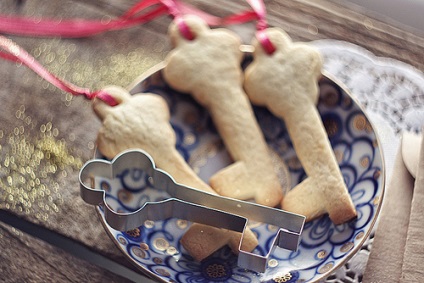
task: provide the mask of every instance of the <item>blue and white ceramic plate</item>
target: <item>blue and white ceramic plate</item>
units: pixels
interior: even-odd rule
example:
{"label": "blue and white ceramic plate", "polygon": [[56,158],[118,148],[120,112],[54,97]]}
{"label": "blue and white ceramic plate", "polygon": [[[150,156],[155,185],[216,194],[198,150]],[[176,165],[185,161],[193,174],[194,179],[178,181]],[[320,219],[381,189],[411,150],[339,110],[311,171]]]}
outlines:
{"label": "blue and white ceramic plate", "polygon": [[[156,222],[148,221],[137,229],[127,232],[116,231],[108,226],[103,217],[101,218],[106,230],[123,253],[144,273],[162,282],[232,282],[236,283],[259,282],[315,282],[328,276],[341,266],[359,250],[371,232],[379,213],[384,192],[384,166],[380,143],[372,126],[362,109],[342,86],[333,79],[326,75],[320,82],[320,98],[318,107],[346,183],[358,213],[358,218],[349,223],[335,226],[326,215],[305,225],[298,252],[290,252],[277,248],[273,254],[266,272],[261,274],[236,267],[236,256],[227,248],[223,248],[202,262],[195,262],[181,246],[179,240],[191,224],[181,219],[172,219]],[[132,87],[132,93],[145,92],[156,93],[165,97],[169,104],[172,116],[171,122],[177,135],[177,148],[187,161],[205,181],[216,171],[231,162],[207,112],[186,94],[179,93],[167,85],[161,77],[161,65],[140,78]],[[134,211],[147,200],[154,201],[165,197],[151,189],[148,177],[144,173],[129,169],[126,173],[113,180],[97,180],[97,185],[108,191],[108,201],[116,210],[124,212]],[[269,146],[274,154],[274,159],[285,161],[289,170],[280,174],[290,176],[291,188],[305,178],[305,174],[296,156],[283,122],[274,116],[266,108],[254,107],[255,113]],[[275,227],[257,223],[250,226],[260,241],[255,253],[266,254],[277,231]]]}

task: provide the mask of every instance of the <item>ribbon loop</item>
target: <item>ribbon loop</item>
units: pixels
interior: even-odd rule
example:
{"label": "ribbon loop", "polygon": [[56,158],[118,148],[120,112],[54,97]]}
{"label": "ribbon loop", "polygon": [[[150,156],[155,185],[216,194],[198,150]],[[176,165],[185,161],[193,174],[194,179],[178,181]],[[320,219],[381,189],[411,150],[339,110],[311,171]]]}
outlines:
{"label": "ribbon loop", "polygon": [[[121,16],[106,22],[99,20],[75,19],[42,19],[28,18],[0,14],[0,33],[27,36],[50,37],[56,37],[79,38],[91,36],[113,30],[117,30],[131,27],[148,22],[162,15],[172,15],[175,20],[186,14],[193,14],[199,16],[211,26],[240,24],[246,22],[254,20],[258,20],[258,25],[267,26],[262,24],[264,17],[264,13],[259,11],[265,11],[262,1],[250,1],[255,11],[248,10],[221,18],[207,13],[179,0],[143,0],[136,3],[131,7]],[[183,22],[178,20],[178,25],[183,35],[188,39],[195,38],[188,28]]]}
{"label": "ribbon loop", "polygon": [[62,90],[72,94],[76,96],[82,95],[88,99],[92,99],[97,96],[100,99],[112,106],[118,105],[112,96],[105,93],[99,92],[92,92],[88,89],[79,87],[69,82],[60,79],[51,73],[45,68],[32,56],[27,52],[11,40],[1,35],[0,36],[0,48],[4,49],[6,52],[0,51],[0,57],[4,58],[4,59],[16,62],[21,62],[32,70],[44,79],[49,82],[53,85]]}
{"label": "ribbon loop", "polygon": [[266,19],[266,9],[263,0],[246,0],[252,8],[256,14],[258,19],[257,26],[257,30],[256,37],[258,41],[259,41],[266,53],[270,55],[274,53],[276,49],[265,32],[265,30],[268,26]]}

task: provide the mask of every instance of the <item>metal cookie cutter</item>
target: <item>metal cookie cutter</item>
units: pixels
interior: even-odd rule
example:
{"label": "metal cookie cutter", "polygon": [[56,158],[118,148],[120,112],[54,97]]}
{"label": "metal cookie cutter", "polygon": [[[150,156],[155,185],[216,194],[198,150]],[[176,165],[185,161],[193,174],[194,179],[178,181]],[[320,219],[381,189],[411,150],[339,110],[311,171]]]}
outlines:
{"label": "metal cookie cutter", "polygon": [[[173,217],[221,228],[232,230],[242,233],[242,238],[239,245],[238,266],[258,272],[266,271],[267,262],[272,252],[277,246],[284,249],[295,251],[298,247],[305,220],[304,216],[248,202],[233,199],[208,193],[176,183],[168,173],[155,167],[154,161],[147,153],[141,150],[129,150],[123,152],[110,161],[102,159],[94,159],[87,162],[82,168],[79,175],[81,197],[87,203],[104,207],[105,220],[112,228],[122,231],[127,231],[139,227],[147,220],[159,221]],[[156,202],[147,202],[136,211],[127,213],[119,213],[113,210],[106,202],[106,192],[91,187],[93,177],[113,178],[129,168],[137,168],[146,172],[153,180],[154,188],[166,191],[171,198]],[[243,239],[243,233],[249,219],[255,221],[270,224],[280,228],[274,239],[271,250],[264,256],[241,250],[241,243]]]}

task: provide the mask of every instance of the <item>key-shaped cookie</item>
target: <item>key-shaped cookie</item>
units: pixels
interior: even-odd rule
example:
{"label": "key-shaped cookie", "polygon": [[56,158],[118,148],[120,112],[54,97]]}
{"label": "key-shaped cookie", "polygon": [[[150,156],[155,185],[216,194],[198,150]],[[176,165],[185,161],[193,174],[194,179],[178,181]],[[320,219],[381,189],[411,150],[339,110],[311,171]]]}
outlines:
{"label": "key-shaped cookie", "polygon": [[336,225],[352,219],[356,216],[356,211],[349,194],[316,105],[318,101],[318,80],[321,76],[322,60],[319,52],[312,47],[302,43],[293,43],[290,37],[283,31],[275,28],[268,28],[265,32],[276,49],[274,53],[268,54],[264,51],[258,41],[254,41],[254,61],[246,68],[244,87],[252,103],[265,106],[275,115],[283,119],[297,155],[308,177],[286,194],[282,204],[282,208],[289,211],[305,215],[308,221],[327,213]]}
{"label": "key-shaped cookie", "polygon": [[135,148],[141,148],[150,154],[155,161],[158,167],[166,171],[177,180],[184,180],[186,184],[205,191],[214,192],[206,183],[201,180],[189,166],[175,147],[176,141],[176,136],[169,121],[170,115],[167,103],[160,95],[146,93],[131,95],[126,90],[116,86],[111,86],[103,89],[108,93],[119,103],[117,106],[110,106],[101,100],[96,98],[93,102],[93,108],[98,117],[102,120],[102,126],[99,130],[97,138],[97,145],[100,152],[106,157],[111,159],[119,153],[125,150]]}
{"label": "key-shaped cookie", "polygon": [[283,191],[273,166],[266,142],[256,119],[251,105],[242,87],[243,75],[240,65],[243,55],[240,49],[240,39],[233,33],[225,29],[210,29],[203,20],[194,16],[188,16],[183,19],[194,36],[193,40],[185,39],[181,34],[176,24],[171,25],[169,32],[174,48],[165,59],[164,78],[172,87],[182,92],[191,94],[194,99],[208,110],[221,137],[234,162],[227,167],[222,169],[212,176],[209,181],[212,188],[221,195],[244,200],[253,199],[260,204],[270,206],[278,205],[282,198]]}
{"label": "key-shaped cookie", "polygon": [[[144,150],[150,154],[158,167],[171,175],[176,182],[207,192],[217,194],[211,187],[198,177],[175,148],[176,140],[175,132],[169,122],[170,116],[168,105],[160,95],[146,93],[131,95],[124,89],[114,86],[103,89],[117,101],[119,105],[111,107],[101,100],[96,98],[93,102],[93,108],[95,112],[102,121],[102,126],[99,131],[97,139],[98,149],[102,154],[111,159],[122,151],[135,148]],[[234,252],[238,254],[241,237],[241,233],[199,224],[193,224],[183,236],[181,240],[184,247],[195,259],[200,261],[225,245],[229,245]],[[241,248],[250,252],[257,246],[258,242],[256,237],[250,229],[246,229]]]}

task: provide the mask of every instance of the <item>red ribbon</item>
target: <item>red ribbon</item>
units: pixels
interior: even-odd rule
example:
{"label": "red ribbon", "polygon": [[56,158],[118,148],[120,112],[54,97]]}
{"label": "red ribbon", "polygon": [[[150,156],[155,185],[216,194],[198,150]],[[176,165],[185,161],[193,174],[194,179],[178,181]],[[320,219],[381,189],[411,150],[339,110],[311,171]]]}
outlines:
{"label": "red ribbon", "polygon": [[[65,20],[45,19],[39,20],[32,18],[28,18],[0,15],[0,33],[4,33],[11,34],[29,36],[39,36],[43,37],[48,36],[58,36],[71,38],[86,37],[102,33],[108,31],[126,28],[147,22],[159,16],[167,13],[166,7],[160,6],[142,15],[138,16],[134,15],[130,17],[126,15],[116,19],[105,22],[98,20],[87,20],[81,19]],[[142,2],[156,2],[158,1],[144,1]]]}
{"label": "red ribbon", "polygon": [[256,36],[258,40],[261,44],[267,54],[272,54],[274,53],[276,49],[265,32],[265,28],[266,29],[268,25],[266,19],[266,9],[263,1],[261,0],[246,0],[252,8],[256,14],[258,19],[257,26],[257,31]]}
{"label": "red ribbon", "polygon": [[[74,38],[91,36],[108,31],[126,28],[147,22],[161,15],[168,14],[173,16],[181,32],[185,38],[191,40],[195,37],[182,19],[182,15],[187,14],[194,14],[204,19],[211,26],[221,25],[238,24],[253,20],[258,20],[258,38],[267,51],[273,52],[273,46],[265,34],[260,34],[266,27],[265,15],[266,15],[264,4],[261,0],[247,0],[252,7],[254,11],[246,11],[238,14],[234,14],[223,19],[209,14],[187,4],[183,3],[178,0],[145,0],[137,3],[121,16],[108,22],[104,22],[97,20],[73,19],[69,20],[39,19],[0,15],[0,33],[31,36],[56,36]],[[117,101],[110,95],[102,91],[95,91],[93,92],[88,89],[79,87],[63,80],[53,75],[38,62],[28,53],[11,40],[5,37],[0,35],[0,45],[6,52],[0,51],[0,57],[10,61],[21,62],[31,69],[43,78],[60,89],[75,95],[82,95],[89,99],[97,97],[112,106],[118,105]]]}
{"label": "red ribbon", "polygon": [[[238,24],[257,19],[257,13],[253,11],[245,11],[241,13],[232,15],[222,19],[209,14],[198,9],[188,4],[175,0],[145,0],[137,3],[121,16],[106,22],[100,20],[70,19],[61,20],[44,18],[40,20],[35,18],[27,18],[0,14],[0,33],[26,36],[53,37],[57,36],[71,38],[87,37],[109,31],[127,28],[142,24],[154,19],[162,15],[172,15],[176,20],[185,14],[194,14],[204,19],[210,26]],[[183,23],[180,26],[182,33],[188,35],[191,33]],[[139,14],[147,9],[150,11]]]}

